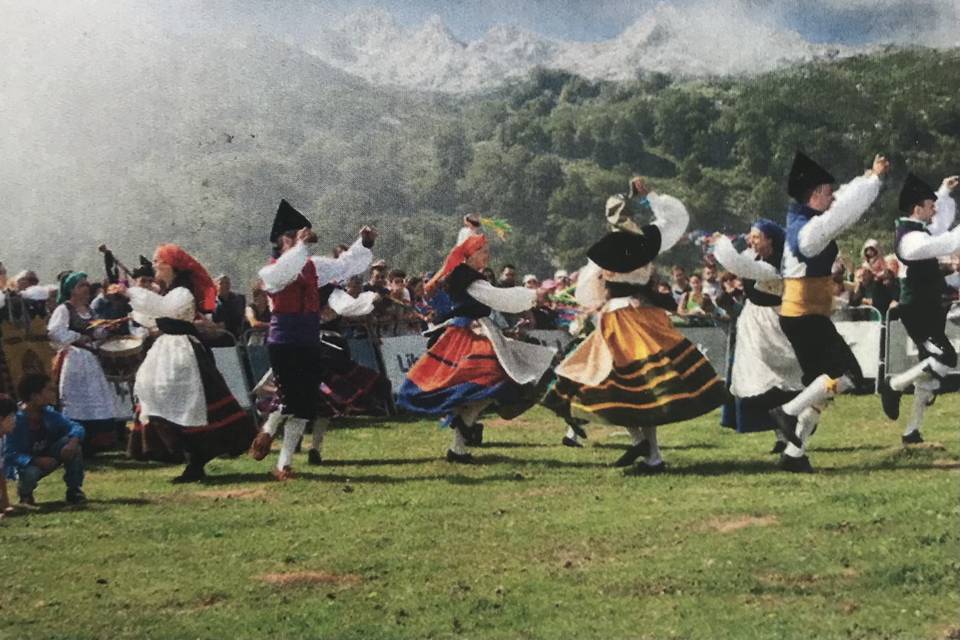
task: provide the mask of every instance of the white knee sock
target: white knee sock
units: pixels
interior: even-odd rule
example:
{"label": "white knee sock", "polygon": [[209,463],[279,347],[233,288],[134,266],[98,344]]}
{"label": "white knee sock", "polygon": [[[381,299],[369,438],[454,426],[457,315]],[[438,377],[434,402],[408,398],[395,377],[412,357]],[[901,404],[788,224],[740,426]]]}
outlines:
{"label": "white knee sock", "polygon": [[930,400],[934,395],[936,388],[929,384],[923,384],[923,381],[919,381],[915,388],[911,419],[908,421],[902,436],[907,436],[920,429],[922,422],[923,416]]}
{"label": "white knee sock", "polygon": [[646,465],[655,466],[662,462],[661,454],[657,439],[657,427],[642,427],[643,438],[649,443],[650,450],[645,459]]}
{"label": "white knee sock", "polygon": [[646,438],[645,434],[642,428],[638,427],[626,427],[627,431],[631,437],[633,446],[641,444]]}
{"label": "white knee sock", "polygon": [[290,417],[285,421],[284,432],[280,454],[278,458],[277,468],[282,470],[283,468],[292,466],[293,455],[300,440],[305,430],[308,420],[294,417]]}
{"label": "white knee sock", "polygon": [[329,419],[325,418],[318,418],[313,421],[313,428],[311,448],[312,449],[318,452],[322,452],[323,443],[326,430],[329,424]]}
{"label": "white knee sock", "polygon": [[784,452],[787,456],[798,458],[805,455],[805,447],[810,435],[816,426],[819,420],[821,411],[814,407],[807,407],[799,414],[796,434],[800,439],[802,446],[798,447],[792,443],[788,443]]}
{"label": "white knee sock", "polygon": [[[891,377],[889,383],[892,390],[899,391],[903,391],[913,384],[925,377],[929,377],[929,371],[945,368],[944,366],[931,356],[902,373]],[[940,363],[941,367],[935,368]]]}
{"label": "white knee sock", "polygon": [[262,426],[261,430],[273,437],[277,434],[278,429],[289,416],[284,414],[283,415],[278,409],[270,414]]}
{"label": "white knee sock", "polygon": [[793,399],[783,405],[784,412],[793,416],[799,416],[804,409],[817,405],[823,404],[837,395],[853,387],[852,379],[845,375],[833,380],[826,374],[821,374]]}
{"label": "white knee sock", "polygon": [[452,442],[450,448],[450,450],[457,454],[462,455],[468,453],[464,436],[458,428],[452,428]]}
{"label": "white knee sock", "polygon": [[568,427],[565,438],[575,441],[573,442],[579,442],[579,437],[572,427]]}

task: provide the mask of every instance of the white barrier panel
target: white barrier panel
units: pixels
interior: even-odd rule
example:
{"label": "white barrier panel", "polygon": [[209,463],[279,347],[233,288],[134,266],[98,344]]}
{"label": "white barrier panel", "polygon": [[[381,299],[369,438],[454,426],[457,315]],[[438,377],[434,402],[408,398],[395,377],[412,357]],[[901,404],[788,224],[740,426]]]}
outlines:
{"label": "white barrier panel", "polygon": [[385,372],[390,382],[393,393],[398,391],[405,378],[407,373],[420,357],[427,349],[427,337],[415,334],[411,335],[383,338],[381,342],[380,349],[383,360]]}
{"label": "white barrier panel", "polygon": [[858,363],[865,378],[870,379],[878,379],[880,368],[880,356],[882,349],[882,332],[883,326],[881,322],[865,321],[842,321],[834,323],[838,332],[851,349]]}
{"label": "white barrier panel", "polygon": [[223,376],[230,390],[242,408],[246,409],[251,407],[250,389],[237,346],[212,348],[216,366]]}
{"label": "white barrier panel", "polygon": [[712,366],[720,378],[725,379],[727,370],[728,352],[728,333],[723,327],[716,326],[712,327],[678,327],[676,329],[696,346],[701,353]]}
{"label": "white barrier panel", "polygon": [[[904,372],[918,362],[918,350],[913,342],[909,337],[903,324],[900,320],[891,320],[888,325],[888,335],[886,357],[886,373],[887,377]],[[960,319],[953,319],[946,322],[945,333],[956,350],[960,353]],[[951,370],[950,375],[960,374],[960,366]]]}

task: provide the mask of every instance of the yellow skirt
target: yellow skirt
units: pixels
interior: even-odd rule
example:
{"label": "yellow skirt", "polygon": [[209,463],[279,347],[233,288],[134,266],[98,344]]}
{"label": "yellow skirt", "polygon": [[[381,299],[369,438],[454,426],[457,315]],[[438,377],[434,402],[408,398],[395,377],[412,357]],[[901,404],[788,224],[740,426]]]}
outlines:
{"label": "yellow skirt", "polygon": [[[727,401],[725,386],[709,363],[694,345],[675,329],[666,314],[661,309],[626,307],[603,315],[600,328],[592,333],[558,368],[557,382],[544,402],[550,406],[568,405],[572,415],[592,421],[622,426],[653,426],[688,420],[709,412]],[[593,384],[584,384],[584,380],[597,381]]]}

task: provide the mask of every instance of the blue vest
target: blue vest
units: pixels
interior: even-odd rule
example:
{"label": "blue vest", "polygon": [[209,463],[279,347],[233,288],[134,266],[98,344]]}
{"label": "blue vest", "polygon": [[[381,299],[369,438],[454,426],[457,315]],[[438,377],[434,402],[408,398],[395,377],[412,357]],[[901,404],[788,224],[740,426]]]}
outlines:
{"label": "blue vest", "polygon": [[[799,234],[805,225],[821,213],[801,204],[791,203],[788,209],[787,216],[786,241],[788,251],[785,252],[784,277],[822,277],[831,275],[834,262],[839,253],[839,249],[835,241],[831,240],[824,250],[814,256],[804,256],[799,247]],[[790,264],[794,261],[799,264]],[[800,265],[804,268],[798,270]]]}

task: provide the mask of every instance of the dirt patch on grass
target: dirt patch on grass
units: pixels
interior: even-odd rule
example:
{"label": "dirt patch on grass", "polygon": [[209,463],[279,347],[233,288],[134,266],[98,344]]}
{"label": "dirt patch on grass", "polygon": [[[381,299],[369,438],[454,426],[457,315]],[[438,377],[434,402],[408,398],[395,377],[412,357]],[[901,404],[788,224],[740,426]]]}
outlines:
{"label": "dirt patch on grass", "polygon": [[269,496],[268,490],[264,487],[259,488],[239,489],[211,490],[201,491],[190,494],[193,496],[218,500],[229,500],[233,499],[240,500],[253,500],[264,499]]}
{"label": "dirt patch on grass", "polygon": [[277,573],[270,573],[257,576],[258,580],[273,586],[284,587],[294,587],[320,585],[329,586],[350,587],[358,585],[362,580],[361,576],[354,574],[336,574],[323,571],[299,571],[301,572]]}
{"label": "dirt patch on grass", "polygon": [[774,516],[741,516],[733,518],[714,518],[706,523],[707,527],[719,533],[728,533],[750,527],[764,527],[778,524],[778,519]]}
{"label": "dirt patch on grass", "polygon": [[[932,461],[932,466],[943,469],[951,469],[956,470],[960,469],[960,461],[953,459],[938,458]],[[960,637],[957,638],[960,640]]]}
{"label": "dirt patch on grass", "polygon": [[953,626],[945,629],[941,637],[945,640],[960,640],[960,626]]}

